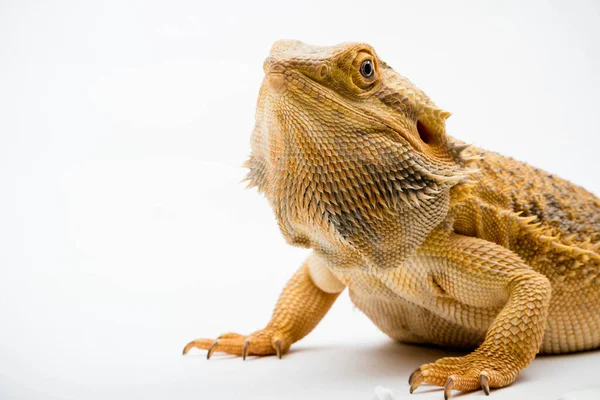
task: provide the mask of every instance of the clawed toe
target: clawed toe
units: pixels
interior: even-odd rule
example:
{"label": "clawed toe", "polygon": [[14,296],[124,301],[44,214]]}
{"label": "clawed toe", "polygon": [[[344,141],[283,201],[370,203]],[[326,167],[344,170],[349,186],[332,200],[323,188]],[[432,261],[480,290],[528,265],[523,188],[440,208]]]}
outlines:
{"label": "clawed toe", "polygon": [[227,333],[220,336],[216,339],[197,339],[188,343],[183,350],[184,355],[188,353],[193,347],[202,350],[207,350],[207,359],[210,359],[214,352],[221,352],[233,355],[241,356],[244,361],[250,355],[264,356],[269,355],[275,355],[280,359],[289,348],[291,343],[285,336],[274,330],[266,329],[254,333],[248,336],[241,335],[236,333]]}
{"label": "clawed toe", "polygon": [[218,340],[215,340],[212,345],[208,348],[207,355],[207,360],[209,360],[214,349],[218,344]]}
{"label": "clawed toe", "polygon": [[485,374],[481,374],[480,377],[480,383],[483,390],[487,397],[490,393],[490,389],[488,380],[486,375]]}
{"label": "clawed toe", "polygon": [[507,366],[500,363],[494,365],[493,359],[471,356],[467,356],[462,358],[455,358],[449,361],[444,359],[437,362],[423,365],[419,368],[412,372],[409,378],[410,391],[411,395],[422,384],[428,384],[443,387],[444,399],[448,400],[451,396],[453,389],[464,392],[481,390],[489,397],[491,387],[503,387],[513,382],[517,374],[517,370],[510,370]]}
{"label": "clawed toe", "polygon": [[199,339],[189,342],[184,348],[182,354],[185,355],[193,348],[204,349],[209,349],[215,345],[216,341],[209,339]]}
{"label": "clawed toe", "polygon": [[452,376],[448,378],[444,386],[444,400],[448,400],[451,396],[451,392],[453,388],[453,378]]}
{"label": "clawed toe", "polygon": [[282,355],[281,342],[280,340],[276,340],[275,345],[276,350],[276,354],[279,359],[282,359]]}
{"label": "clawed toe", "polygon": [[243,344],[242,355],[242,359],[245,360],[246,360],[247,353],[248,349],[249,339],[246,339]]}
{"label": "clawed toe", "polygon": [[417,374],[421,372],[421,368],[416,368],[410,375],[408,381],[409,384],[411,384],[413,380],[416,376]]}

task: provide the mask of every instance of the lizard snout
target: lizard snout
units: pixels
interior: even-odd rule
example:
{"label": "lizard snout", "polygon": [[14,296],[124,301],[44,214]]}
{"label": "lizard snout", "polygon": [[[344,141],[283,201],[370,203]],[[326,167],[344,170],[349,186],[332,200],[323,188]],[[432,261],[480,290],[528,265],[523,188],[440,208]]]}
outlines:
{"label": "lizard snout", "polygon": [[267,75],[269,74],[284,73],[286,69],[284,65],[279,61],[275,58],[270,56],[265,61],[263,65],[263,69],[265,74]]}
{"label": "lizard snout", "polygon": [[266,77],[266,82],[269,88],[271,93],[275,95],[280,95],[285,91],[286,87],[286,80],[284,74],[286,68],[282,63],[272,56],[270,56],[264,61],[263,67]]}

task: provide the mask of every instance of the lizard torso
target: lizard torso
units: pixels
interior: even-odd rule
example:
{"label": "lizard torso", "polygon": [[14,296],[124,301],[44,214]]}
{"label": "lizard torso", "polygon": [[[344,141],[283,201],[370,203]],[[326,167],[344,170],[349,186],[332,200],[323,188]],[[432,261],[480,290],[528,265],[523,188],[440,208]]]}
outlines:
{"label": "lizard torso", "polygon": [[[455,188],[456,205],[450,207],[447,218],[441,225],[451,226],[453,231],[494,242],[513,251],[535,270],[549,278],[553,291],[545,335],[540,351],[544,353],[561,353],[596,348],[600,342],[600,259],[598,252],[600,245],[600,201],[592,194],[581,188],[542,170],[492,152],[477,150],[482,159],[475,164],[479,171],[471,176],[469,184]],[[430,273],[441,268],[431,258],[418,251],[403,266],[379,276],[360,269],[334,272],[335,276],[349,286],[352,300],[383,331],[395,339],[406,342],[429,343],[455,347],[473,348],[483,341],[487,329],[507,300],[506,292],[493,293],[486,287],[452,285],[454,276],[446,276],[446,287],[453,287],[452,293],[442,289]],[[435,246],[436,231],[424,246]]]}
{"label": "lizard torso", "polygon": [[249,178],[270,200],[283,233],[290,244],[312,248],[324,267],[349,288],[353,302],[387,334],[399,340],[474,347],[484,339],[486,331],[508,299],[507,291],[477,286],[453,274],[435,255],[443,238],[453,233],[492,242],[512,251],[531,268],[550,279],[553,295],[541,350],[545,352],[565,352],[597,347],[600,343],[600,253],[600,201],[580,187],[525,164],[497,154],[470,148],[446,135],[444,121],[450,114],[437,108],[420,90],[379,60],[377,68],[381,80],[373,83],[351,71],[357,63],[374,53],[367,45],[353,44],[327,48],[306,45],[295,41],[277,42],[265,64],[266,77],[259,98]]}
{"label": "lizard torso", "polygon": [[475,149],[447,135],[445,121],[451,114],[437,107],[423,92],[382,61],[369,44],[351,43],[329,47],[311,46],[295,41],[277,41],[264,63],[265,77],[258,98],[248,179],[270,202],[283,235],[290,244],[313,249],[310,256],[284,287],[268,326],[247,336],[229,332],[216,339],[196,339],[185,347],[184,354],[193,347],[214,351],[240,355],[281,355],[315,328],[341,292],[348,286],[351,299],[384,333],[399,341],[476,349],[463,357],[447,357],[419,367],[409,378],[411,394],[422,383],[444,386],[444,397],[448,400],[453,389],[466,391],[502,387],[511,384],[538,352],[563,353],[600,347],[600,200],[586,190],[543,171],[495,153]]}

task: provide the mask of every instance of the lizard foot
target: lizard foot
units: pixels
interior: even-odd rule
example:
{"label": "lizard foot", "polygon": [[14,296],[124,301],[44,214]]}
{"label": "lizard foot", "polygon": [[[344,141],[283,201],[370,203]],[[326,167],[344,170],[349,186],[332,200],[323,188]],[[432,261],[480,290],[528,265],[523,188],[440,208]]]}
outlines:
{"label": "lizard foot", "polygon": [[450,398],[452,390],[471,391],[482,389],[487,396],[490,392],[490,388],[500,388],[508,385],[516,379],[519,369],[514,367],[507,360],[486,356],[475,352],[463,357],[449,357],[440,359],[433,363],[425,364],[413,372],[409,380],[411,394],[423,383],[444,387],[444,400]]}
{"label": "lizard foot", "polygon": [[240,356],[245,360],[247,355],[257,355],[262,356],[276,354],[280,359],[289,349],[292,342],[283,334],[273,329],[268,328],[246,336],[235,333],[227,333],[220,336],[216,339],[196,339],[187,344],[183,350],[184,355],[188,353],[190,349],[195,348],[207,350],[207,359],[210,359],[213,352],[223,352],[229,354]]}

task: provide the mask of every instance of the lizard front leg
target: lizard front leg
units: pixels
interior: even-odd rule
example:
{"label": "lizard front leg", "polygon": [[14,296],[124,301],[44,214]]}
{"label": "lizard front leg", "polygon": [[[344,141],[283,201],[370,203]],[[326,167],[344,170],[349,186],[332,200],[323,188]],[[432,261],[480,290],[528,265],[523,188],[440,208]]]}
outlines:
{"label": "lizard front leg", "polygon": [[[313,254],[302,266],[288,282],[279,298],[270,321],[264,329],[255,332],[247,336],[234,333],[226,333],[215,339],[197,339],[187,344],[183,351],[184,356],[190,349],[195,348],[208,350],[207,359],[214,352],[221,352],[241,356],[245,359],[247,355],[271,355],[276,354],[279,358],[288,351],[291,345],[301,339],[313,330],[330,308],[339,294],[344,289],[343,285],[332,276],[328,276],[329,271],[319,268],[319,260]],[[315,284],[315,278],[325,283],[320,285],[325,291]]]}
{"label": "lizard front leg", "polygon": [[[546,277],[530,268],[513,252],[496,244],[480,239],[453,234],[445,235],[435,235],[423,245],[422,252],[430,261],[433,280],[441,289],[442,294],[429,305],[444,317],[464,325],[473,324],[484,313],[478,313],[478,309],[501,309],[489,327],[483,342],[475,351],[463,357],[442,358],[434,363],[423,365],[410,376],[411,394],[422,382],[445,387],[444,394],[447,400],[452,390],[470,391],[481,388],[489,395],[489,388],[507,386],[515,380],[518,373],[532,361],[539,350],[544,333],[551,293],[551,285]],[[464,312],[470,307],[472,313]]]}

